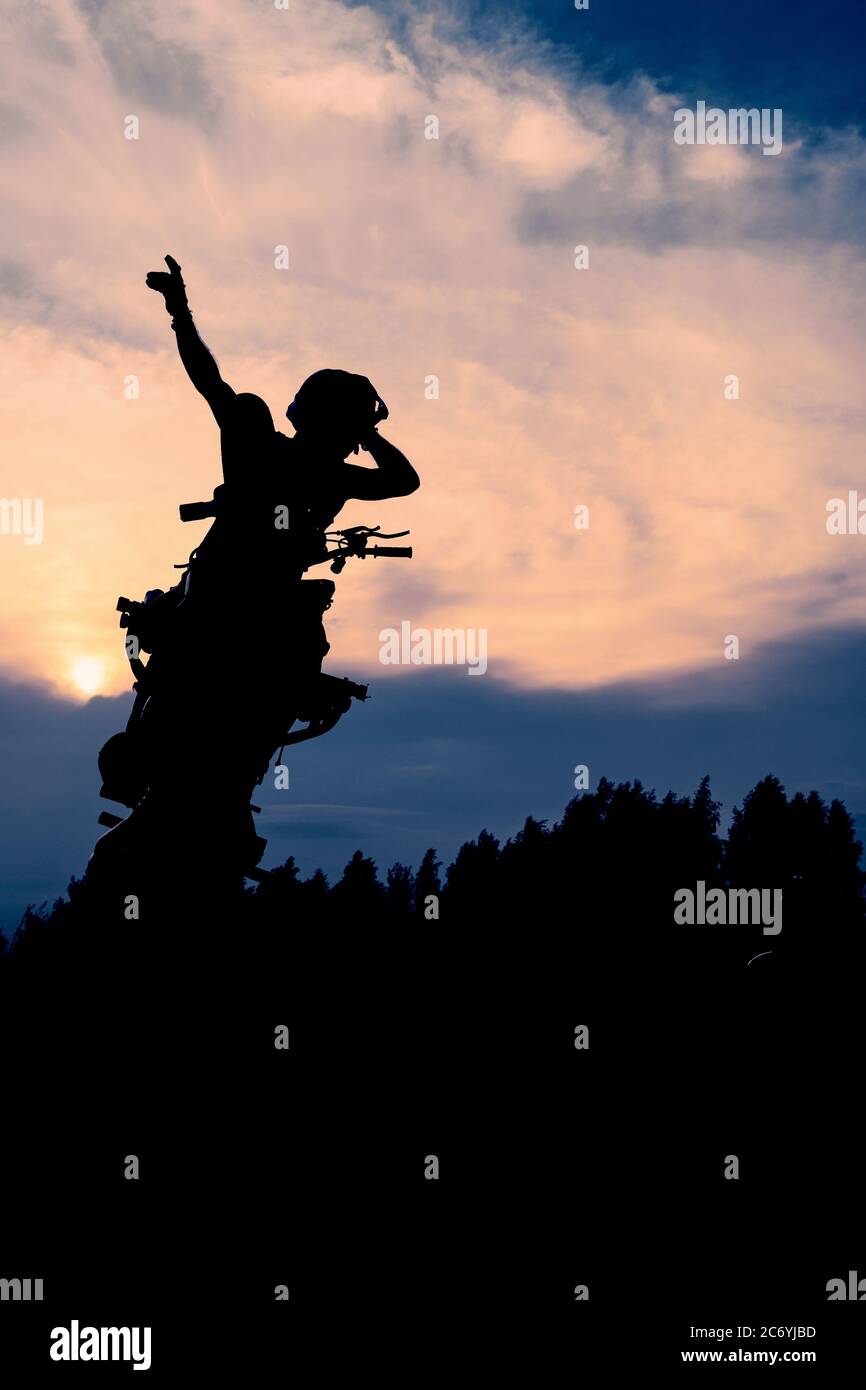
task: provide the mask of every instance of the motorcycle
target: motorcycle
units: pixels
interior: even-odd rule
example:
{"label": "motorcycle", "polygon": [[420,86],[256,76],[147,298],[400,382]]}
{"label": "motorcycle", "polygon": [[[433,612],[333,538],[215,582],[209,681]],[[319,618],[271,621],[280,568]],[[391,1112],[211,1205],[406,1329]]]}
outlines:
{"label": "motorcycle", "polygon": [[[126,727],[108,740],[97,755],[102,781],[100,796],[130,809],[127,817],[103,810],[97,822],[109,832],[97,841],[88,870],[91,880],[111,866],[128,874],[132,862],[155,869],[158,858],[167,878],[176,874],[166,835],[184,809],[177,803],[197,794],[195,781],[179,771],[190,764],[190,744],[198,740],[201,718],[208,732],[219,740],[233,699],[219,700],[220,675],[201,681],[195,659],[196,550],[182,568],[184,577],[167,591],[151,589],[140,603],[121,596],[116,604],[133,681],[134,702]],[[230,730],[228,768],[209,787],[205,778],[198,821],[186,823],[182,854],[217,866],[223,876],[261,881],[268,876],[259,866],[267,841],[256,833],[251,789],[261,784],[277,751],[329,733],[355,702],[367,701],[369,686],[321,672],[321,662],[329,649],[322,620],[332,601],[336,586],[331,580],[303,578],[289,592],[294,650],[301,652],[292,679],[261,708],[246,709],[243,734]],[[302,574],[326,562],[339,575],[349,559],[412,558],[412,547],[380,545],[410,532],[383,533],[377,525],[323,531],[302,567]],[[221,487],[211,501],[181,505],[182,522],[219,516]],[[203,709],[200,717],[189,689],[197,687]],[[206,724],[214,709],[221,711],[217,723]],[[228,673],[222,680],[223,693],[232,689]]]}

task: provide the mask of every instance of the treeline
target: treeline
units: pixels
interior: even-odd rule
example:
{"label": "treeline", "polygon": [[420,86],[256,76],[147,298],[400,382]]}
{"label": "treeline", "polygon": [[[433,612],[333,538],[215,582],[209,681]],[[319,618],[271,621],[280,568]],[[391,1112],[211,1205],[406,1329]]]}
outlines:
{"label": "treeline", "polygon": [[[551,826],[529,817],[519,832],[502,843],[485,830],[462,847],[446,870],[432,847],[416,868],[397,862],[382,877],[375,863],[358,849],[333,885],[320,870],[303,880],[292,856],[256,887],[248,888],[233,911],[232,940],[237,950],[244,927],[280,930],[299,922],[354,929],[367,922],[408,926],[416,919],[487,929],[519,926],[609,932],[612,922],[638,939],[648,928],[671,925],[675,891],[703,882],[706,886],[781,889],[784,902],[784,942],[807,933],[813,939],[847,933],[863,924],[865,875],[860,866],[861,849],[850,813],[838,799],[827,805],[816,792],[788,797],[777,778],[767,775],[734,811],[726,837],[720,834],[720,808],[705,777],[693,796],[657,795],[637,781],[615,784],[606,779],[569,802],[560,821]],[[84,931],[93,908],[86,878],[70,883],[69,896],[48,907],[28,907],[11,943],[0,942],[8,957],[27,952],[55,934],[51,927]]]}

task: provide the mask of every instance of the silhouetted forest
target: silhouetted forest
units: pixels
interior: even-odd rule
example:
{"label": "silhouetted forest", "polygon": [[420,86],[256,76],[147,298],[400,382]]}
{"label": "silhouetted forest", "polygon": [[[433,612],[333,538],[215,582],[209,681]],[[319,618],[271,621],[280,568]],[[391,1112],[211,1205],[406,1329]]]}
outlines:
{"label": "silhouetted forest", "polygon": [[[485,830],[462,847],[446,870],[431,847],[416,868],[397,862],[382,875],[374,862],[357,849],[338,881],[330,885],[321,870],[303,880],[292,857],[224,908],[230,916],[230,935],[217,934],[212,903],[200,927],[213,948],[237,957],[246,949],[269,950],[278,964],[292,927],[350,936],[358,930],[423,927],[429,932],[502,933],[521,927],[531,933],[556,930],[580,937],[586,952],[603,952],[615,932],[617,953],[627,943],[636,961],[646,954],[663,964],[669,951],[681,962],[698,963],[708,950],[716,967],[729,960],[741,965],[759,949],[801,963],[804,952],[814,964],[859,947],[866,878],[851,815],[838,799],[827,805],[816,792],[787,797],[777,777],[763,778],[734,810],[726,837],[720,834],[720,811],[706,776],[692,796],[657,795],[637,781],[615,784],[602,777],[596,789],[574,797],[554,826],[528,817],[521,830],[503,843]],[[105,946],[104,929],[114,937],[124,918],[119,900],[110,904],[96,899],[85,877],[71,882],[67,896],[52,906],[28,907],[11,942],[0,939],[6,969],[26,969],[56,952],[68,969],[89,944]],[[765,937],[759,927],[682,927],[673,924],[673,892],[701,881],[709,888],[734,886],[783,890],[784,920],[781,934]],[[172,959],[179,944],[164,921],[148,921],[145,894],[139,926],[147,931],[157,955]],[[187,898],[185,922],[200,946]]]}
{"label": "silhouetted forest", "polygon": [[[249,1284],[250,1318],[276,1282],[293,1281],[292,1297],[322,1307],[344,1296],[348,1252],[376,1252],[378,1279],[352,1282],[350,1302],[357,1314],[478,1307],[558,1309],[584,1278],[600,1300],[615,1298],[626,1263],[641,1306],[668,1298],[687,1270],[701,1270],[700,1290],[716,1314],[727,1296],[766,1306],[768,1280],[789,1309],[823,1302],[826,1279],[859,1265],[849,1199],[864,1165],[860,1118],[841,1059],[859,1055],[865,881],[851,817],[840,803],[786,793],[773,776],[763,778],[735,811],[725,836],[707,778],[692,796],[657,796],[637,783],[604,781],[571,801],[554,826],[531,819],[503,844],[484,830],[445,868],[432,848],[417,866],[395,864],[384,874],[359,850],[332,886],[320,872],[302,880],[291,858],[260,884],[221,904],[187,895],[172,914],[154,912],[143,889],[139,919],[126,920],[122,900],[97,900],[84,878],[50,910],[30,909],[0,963],[0,1029],[7,1110],[17,1116],[15,1170],[21,1249],[32,1249],[32,1222],[47,1191],[45,1248],[59,1209],[102,1213],[103,1241],[127,1229],[132,1187],[158,1263],[179,1228],[188,1246],[216,1267],[261,1271],[262,1288]],[[758,926],[682,926],[673,921],[673,892],[699,882],[783,890],[783,931],[770,937]],[[124,1154],[139,1154],[148,1182],[127,1185],[120,1175]],[[424,1182],[424,1155],[440,1155],[444,1181]],[[652,1278],[637,1279],[642,1260],[622,1250],[653,1251]],[[723,1180],[727,1154],[741,1157],[743,1181]],[[227,1227],[227,1194],[238,1194],[244,1214]],[[291,1051],[275,1051],[275,1026],[291,1029]],[[577,1027],[588,1029],[589,1051],[576,1051]],[[468,1229],[474,1257],[462,1258]]]}

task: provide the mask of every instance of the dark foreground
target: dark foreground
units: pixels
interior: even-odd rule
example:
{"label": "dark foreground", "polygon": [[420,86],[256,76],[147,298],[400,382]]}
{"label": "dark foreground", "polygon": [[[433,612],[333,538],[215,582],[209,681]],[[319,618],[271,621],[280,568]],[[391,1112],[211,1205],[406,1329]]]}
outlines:
{"label": "dark foreground", "polygon": [[[686,1350],[814,1352],[823,1372],[862,1360],[862,1313],[852,1301],[828,1301],[828,1280],[864,1276],[862,1079],[862,902],[857,854],[840,864],[839,836],[799,843],[799,870],[765,858],[784,841],[750,832],[721,846],[697,800],[667,819],[613,788],[607,804],[575,801],[554,836],[531,824],[505,848],[481,837],[440,885],[430,864],[440,917],[428,919],[412,879],[393,877],[387,894],[359,859],[342,891],[286,873],[234,902],[184,901],[182,914],[126,920],[121,903],[95,900],[84,885],[47,920],[32,919],[0,971],[3,1000],[2,1278],[42,1278],[44,1302],[0,1302],[0,1361],[25,1368],[17,1385],[80,1377],[116,1384],[131,1365],[53,1364],[48,1355],[51,1328],[71,1323],[153,1327],[152,1380],[203,1385],[230,1366],[244,1385],[276,1385],[316,1367],[316,1382],[347,1374],[408,1385],[434,1371],[486,1379],[505,1370],[540,1384],[591,1369],[668,1371]],[[673,925],[672,891],[701,877],[722,884],[750,853],[755,874],[789,873],[784,930],[772,937],[758,927]],[[816,1336],[791,1341],[768,1331],[815,1327]],[[725,1342],[693,1336],[691,1328],[734,1330]],[[739,1178],[724,1177],[730,1155],[739,1157]],[[589,1047],[575,1048],[575,1030],[584,1026]]]}

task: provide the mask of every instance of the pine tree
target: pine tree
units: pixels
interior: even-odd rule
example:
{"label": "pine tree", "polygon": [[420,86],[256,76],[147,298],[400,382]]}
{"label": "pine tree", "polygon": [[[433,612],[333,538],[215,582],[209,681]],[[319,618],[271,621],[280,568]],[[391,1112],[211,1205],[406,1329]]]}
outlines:
{"label": "pine tree", "polygon": [[331,906],[332,912],[352,920],[374,918],[383,911],[385,903],[385,891],[378,878],[377,868],[373,860],[364,856],[358,849],[345,868],[342,878],[331,891]]}
{"label": "pine tree", "polygon": [[397,861],[387,872],[386,898],[389,916],[398,919],[407,919],[411,916],[414,896],[414,878],[411,868]]}
{"label": "pine tree", "polygon": [[417,914],[423,914],[431,898],[440,898],[442,893],[442,887],[439,875],[441,863],[437,857],[435,849],[431,847],[425,853],[420,866],[415,876],[414,889],[414,909]]}

